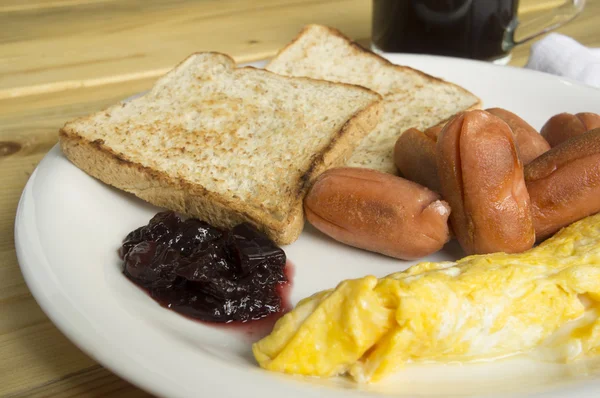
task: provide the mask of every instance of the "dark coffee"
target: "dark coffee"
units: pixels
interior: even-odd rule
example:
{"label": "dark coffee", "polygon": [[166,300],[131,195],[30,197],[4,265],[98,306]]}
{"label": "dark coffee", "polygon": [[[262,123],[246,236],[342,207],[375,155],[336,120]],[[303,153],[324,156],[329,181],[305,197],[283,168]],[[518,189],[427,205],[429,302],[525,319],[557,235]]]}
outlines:
{"label": "dark coffee", "polygon": [[502,47],[505,33],[511,23],[516,17],[518,6],[518,0],[373,0],[373,17],[372,42],[379,49],[386,52],[424,53],[487,60],[492,60],[504,57],[508,54]]}

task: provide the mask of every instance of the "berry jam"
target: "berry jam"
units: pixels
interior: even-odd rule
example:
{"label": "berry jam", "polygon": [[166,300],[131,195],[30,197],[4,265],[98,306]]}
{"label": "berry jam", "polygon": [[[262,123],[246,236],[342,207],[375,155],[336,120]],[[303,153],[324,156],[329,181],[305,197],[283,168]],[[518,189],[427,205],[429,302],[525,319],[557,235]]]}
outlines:
{"label": "berry jam", "polygon": [[151,297],[162,305],[186,316],[204,321],[225,323],[237,321],[244,322],[260,319],[285,310],[281,294],[288,282],[285,270],[286,256],[283,250],[263,234],[247,223],[240,224],[229,230],[218,229],[205,222],[195,219],[183,220],[172,211],[157,213],[148,224],[129,233],[123,242],[119,253],[123,261],[123,272],[126,277],[149,293]]}

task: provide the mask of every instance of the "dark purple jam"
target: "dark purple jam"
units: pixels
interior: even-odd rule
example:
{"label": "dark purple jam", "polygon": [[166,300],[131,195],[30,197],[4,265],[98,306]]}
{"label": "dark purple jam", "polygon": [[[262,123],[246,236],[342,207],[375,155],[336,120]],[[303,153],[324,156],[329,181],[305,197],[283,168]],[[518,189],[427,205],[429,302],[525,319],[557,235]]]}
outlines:
{"label": "dark purple jam", "polygon": [[173,212],[160,212],[152,218],[148,225],[138,228],[127,235],[120,250],[124,275],[137,285],[148,291],[151,296],[163,306],[190,317],[205,321],[226,323],[236,321],[244,322],[263,318],[271,314],[282,312],[285,308],[281,296],[282,286],[288,282],[285,271],[286,257],[284,251],[250,224],[242,223],[229,230],[218,229],[205,222],[195,219],[183,220]]}

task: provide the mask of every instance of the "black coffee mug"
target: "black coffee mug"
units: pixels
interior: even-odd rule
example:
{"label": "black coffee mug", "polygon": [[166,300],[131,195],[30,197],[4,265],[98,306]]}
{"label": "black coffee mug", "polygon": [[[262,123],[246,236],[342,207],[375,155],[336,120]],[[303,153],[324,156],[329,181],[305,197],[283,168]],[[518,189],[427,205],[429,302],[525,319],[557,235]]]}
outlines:
{"label": "black coffee mug", "polygon": [[[555,8],[522,23],[517,18],[518,0],[373,0],[372,37],[373,50],[382,52],[423,53],[493,61],[505,64],[510,58],[510,51],[516,46],[557,28],[577,16],[584,8],[585,0],[569,0],[559,7]],[[517,27],[520,38],[516,39]]]}

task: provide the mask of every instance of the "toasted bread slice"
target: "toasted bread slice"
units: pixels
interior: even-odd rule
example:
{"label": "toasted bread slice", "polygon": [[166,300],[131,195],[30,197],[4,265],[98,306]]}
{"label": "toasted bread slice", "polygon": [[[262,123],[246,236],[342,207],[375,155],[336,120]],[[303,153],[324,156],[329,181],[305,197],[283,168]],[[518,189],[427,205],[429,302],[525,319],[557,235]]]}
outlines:
{"label": "toasted bread slice", "polygon": [[393,149],[396,141],[400,134],[410,128],[426,129],[462,111],[480,107],[480,99],[461,87],[426,74],[408,67],[395,65],[383,58],[360,47],[335,29],[319,25],[307,25],[299,35],[268,64],[266,69],[276,73],[288,76],[303,76],[319,79],[361,85],[379,93],[384,96],[384,112],[377,127],[361,143],[348,162],[347,166],[364,167],[390,173],[397,173],[393,160]]}
{"label": "toasted bread slice", "polygon": [[103,111],[67,123],[60,131],[60,145],[65,155],[77,166],[99,180],[135,195],[151,203],[203,219],[219,227],[229,227],[244,221],[251,222],[279,244],[289,244],[299,236],[304,224],[302,201],[312,180],[329,167],[343,164],[361,139],[376,125],[382,109],[380,95],[365,88],[310,79],[285,77],[252,67],[237,68],[230,57],[216,53],[199,53],[191,56],[158,81],[151,91],[139,98],[113,106]]}

